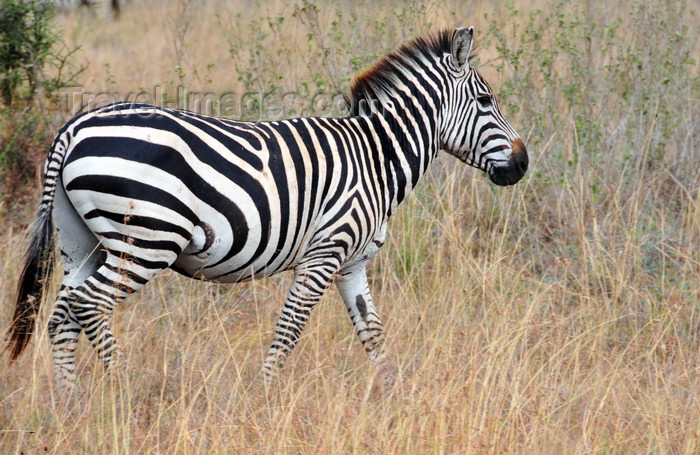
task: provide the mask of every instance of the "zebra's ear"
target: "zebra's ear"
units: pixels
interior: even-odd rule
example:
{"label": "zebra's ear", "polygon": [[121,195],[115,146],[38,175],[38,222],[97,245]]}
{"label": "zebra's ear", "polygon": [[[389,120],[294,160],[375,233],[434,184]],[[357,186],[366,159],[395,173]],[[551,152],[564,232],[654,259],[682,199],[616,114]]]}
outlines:
{"label": "zebra's ear", "polygon": [[452,40],[452,54],[458,64],[461,68],[465,67],[468,63],[469,57],[471,53],[473,45],[473,26],[468,28],[462,27],[455,30]]}

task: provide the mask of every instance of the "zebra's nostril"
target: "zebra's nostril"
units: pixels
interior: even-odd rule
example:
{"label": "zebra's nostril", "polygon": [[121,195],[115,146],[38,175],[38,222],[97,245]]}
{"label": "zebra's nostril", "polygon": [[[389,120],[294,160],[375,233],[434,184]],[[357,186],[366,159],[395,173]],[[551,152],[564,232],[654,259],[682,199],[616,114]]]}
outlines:
{"label": "zebra's nostril", "polygon": [[518,160],[518,169],[524,173],[527,171],[528,167],[528,159],[527,155],[523,155],[523,157],[522,158]]}

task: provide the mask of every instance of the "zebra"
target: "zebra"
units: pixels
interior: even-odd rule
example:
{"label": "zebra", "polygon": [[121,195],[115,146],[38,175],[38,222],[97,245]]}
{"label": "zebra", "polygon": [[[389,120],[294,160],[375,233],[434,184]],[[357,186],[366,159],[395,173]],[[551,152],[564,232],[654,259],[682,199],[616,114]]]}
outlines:
{"label": "zebra", "polygon": [[53,221],[56,225],[65,274],[48,322],[56,385],[72,390],[76,377],[75,351],[80,333],[84,332],[106,367],[120,351],[109,325],[115,305],[168,267],[193,278],[222,282],[238,282],[290,270],[295,271],[262,367],[263,382],[272,384],[299,338],[312,311],[326,290],[335,282],[371,366],[391,385],[397,369],[383,348],[383,326],[369,289],[366,265],[385,243],[388,220],[442,150],[485,172],[495,185],[513,185],[523,177],[529,164],[525,144],[503,116],[489,85],[472,65],[473,27],[430,33],[407,42],[355,79],[350,88],[348,116],[340,118],[311,117],[252,123],[210,117],[187,111],[129,103],[108,105],[72,118],[58,133],[47,158],[43,180],[43,191],[19,285],[8,345],[11,360],[17,359],[29,342],[53,263]]}

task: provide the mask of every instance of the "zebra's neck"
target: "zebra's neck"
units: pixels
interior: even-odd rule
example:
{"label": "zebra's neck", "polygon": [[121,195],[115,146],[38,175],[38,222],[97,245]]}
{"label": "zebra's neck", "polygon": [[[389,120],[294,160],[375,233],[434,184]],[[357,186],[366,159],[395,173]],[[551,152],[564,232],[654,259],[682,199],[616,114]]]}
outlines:
{"label": "zebra's neck", "polygon": [[437,110],[430,108],[430,104],[439,105],[438,103],[430,103],[413,95],[405,94],[405,97],[393,97],[378,101],[371,118],[373,126],[379,137],[381,160],[387,180],[388,200],[388,216],[394,213],[396,208],[416,186],[439,151],[438,128],[439,122]]}

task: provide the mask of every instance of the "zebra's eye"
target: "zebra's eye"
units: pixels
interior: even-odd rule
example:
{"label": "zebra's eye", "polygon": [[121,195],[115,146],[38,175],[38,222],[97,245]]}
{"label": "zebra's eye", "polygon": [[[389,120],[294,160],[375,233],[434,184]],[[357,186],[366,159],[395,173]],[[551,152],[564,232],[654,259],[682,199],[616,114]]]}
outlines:
{"label": "zebra's eye", "polygon": [[477,101],[483,106],[486,107],[491,106],[492,102],[492,100],[491,96],[487,95],[482,95],[477,97]]}

